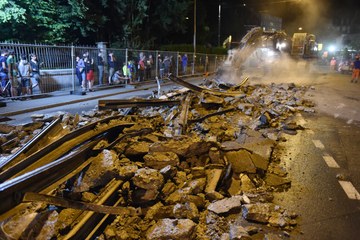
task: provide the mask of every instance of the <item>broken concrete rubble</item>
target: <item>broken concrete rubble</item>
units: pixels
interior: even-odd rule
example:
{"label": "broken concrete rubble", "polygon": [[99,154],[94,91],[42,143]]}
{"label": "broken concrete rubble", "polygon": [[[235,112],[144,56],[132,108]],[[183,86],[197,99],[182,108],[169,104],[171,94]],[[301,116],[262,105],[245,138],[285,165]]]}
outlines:
{"label": "broken concrete rubble", "polygon": [[206,142],[200,139],[200,138],[196,136],[190,137],[192,136],[180,136],[180,137],[172,139],[168,141],[164,142],[158,142],[151,145],[149,150],[151,153],[154,152],[171,152],[175,153],[179,156],[184,157],[189,157],[197,155],[198,156],[208,152],[211,147],[212,147],[213,143]]}
{"label": "broken concrete rubble", "polygon": [[280,227],[284,227],[296,225],[298,223],[294,219],[296,215],[290,214],[283,210],[280,206],[270,203],[256,203],[254,204],[246,204],[242,206],[242,211],[243,217],[247,220],[266,224],[268,223],[272,226]]}
{"label": "broken concrete rubble", "polygon": [[79,184],[74,186],[73,191],[76,192],[83,192],[87,191],[92,188],[100,186],[105,186],[110,180],[118,175],[119,164],[117,155],[114,151],[105,149],[98,155],[94,159],[83,177],[80,176],[81,181],[78,181]]}
{"label": "broken concrete rubble", "polygon": [[168,165],[175,167],[175,166],[179,165],[179,159],[176,153],[170,152],[153,152],[144,156],[145,165],[152,168],[160,170]]}
{"label": "broken concrete rubble", "polygon": [[192,221],[188,219],[164,219],[160,220],[153,226],[148,230],[146,235],[146,239],[153,239],[166,240],[170,239],[177,240],[188,239],[192,239],[196,236],[194,235],[195,231],[196,224]]}
{"label": "broken concrete rubble", "polygon": [[[143,216],[118,216],[98,239],[196,239],[231,239],[251,239],[251,235],[258,233],[260,228],[251,228],[230,222],[230,216],[236,214],[251,223],[255,222],[277,228],[289,228],[296,224],[296,216],[271,203],[273,199],[272,191],[290,184],[286,171],[273,164],[272,152],[282,132],[291,131],[295,134],[303,128],[288,119],[299,111],[304,111],[313,105],[310,101],[301,100],[303,89],[291,84],[269,86],[262,85],[238,87],[237,91],[242,91],[241,95],[222,95],[218,90],[216,96],[207,92],[194,96],[188,103],[189,111],[182,111],[181,106],[134,109],[131,116],[118,116],[137,123],[125,129],[124,134],[150,128],[154,133],[138,136],[133,136],[119,142],[110,150],[105,149],[94,158],[88,169],[77,178],[77,184],[73,188],[75,192],[81,192],[83,199],[90,202],[97,193],[93,189],[101,187],[113,178],[120,179],[125,182],[118,191],[122,206],[136,206],[145,210]],[[70,219],[74,212],[66,209],[60,211],[56,230],[70,228],[72,223],[64,214],[68,214]],[[91,122],[91,117],[81,116],[74,117],[68,116],[63,120],[73,127]],[[181,135],[176,136],[176,122],[188,125]],[[9,134],[17,128],[2,127],[4,134]],[[98,149],[108,148],[109,144],[105,141],[98,145]],[[0,140],[5,143],[11,140],[4,135]],[[272,237],[271,233],[259,233],[258,235]],[[19,139],[23,144],[25,136]],[[87,116],[97,116],[94,112]],[[183,95],[178,99],[186,99]]]}

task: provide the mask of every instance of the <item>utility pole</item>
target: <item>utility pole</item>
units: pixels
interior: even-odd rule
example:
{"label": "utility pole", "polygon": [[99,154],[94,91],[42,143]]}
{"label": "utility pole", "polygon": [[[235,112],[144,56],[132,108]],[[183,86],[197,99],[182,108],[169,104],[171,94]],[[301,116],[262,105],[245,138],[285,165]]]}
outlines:
{"label": "utility pole", "polygon": [[196,0],[194,0],[194,28],[193,45],[193,60],[192,73],[194,76],[195,71],[195,67],[196,53]]}

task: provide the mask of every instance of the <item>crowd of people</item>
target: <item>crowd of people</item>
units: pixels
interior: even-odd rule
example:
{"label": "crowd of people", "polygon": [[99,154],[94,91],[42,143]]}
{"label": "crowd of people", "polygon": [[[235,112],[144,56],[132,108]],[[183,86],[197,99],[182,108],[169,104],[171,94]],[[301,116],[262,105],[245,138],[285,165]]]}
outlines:
{"label": "crowd of people", "polygon": [[33,53],[28,56],[24,54],[19,55],[21,60],[17,61],[14,50],[2,49],[0,59],[0,79],[1,83],[0,94],[4,97],[14,97],[24,95],[33,95],[33,89],[38,86],[40,93],[42,92],[42,86],[40,74],[40,68],[41,64],[37,58],[36,54]]}
{"label": "crowd of people", "polygon": [[[177,64],[172,55],[158,55],[156,59],[152,54],[146,55],[141,51],[137,57],[130,58],[127,62],[123,61],[121,65],[113,51],[108,51],[107,54],[100,49],[95,60],[88,51],[76,56],[76,66],[75,70],[78,84],[82,89],[82,91],[94,91],[95,73],[96,68],[98,85],[110,85],[122,83],[130,83],[141,82],[153,79],[156,66],[158,67],[159,79],[162,79],[170,73],[175,73],[175,68],[178,63],[179,72],[186,76],[187,72],[188,59],[187,54],[179,55],[177,60]],[[17,54],[12,50],[6,49],[2,49],[0,59],[0,79],[1,83],[0,94],[4,97],[13,97],[25,95],[32,95],[36,86],[41,94],[43,91],[44,85],[41,80],[41,65],[35,53],[29,54]]]}
{"label": "crowd of people", "polygon": [[[98,85],[110,85],[122,83],[127,83],[142,82],[146,80],[150,80],[155,76],[153,76],[156,64],[154,58],[150,53],[147,57],[143,52],[139,53],[138,59],[131,59],[126,62],[125,61],[120,64],[113,51],[109,51],[107,55],[99,49],[97,56],[96,62],[98,74]],[[94,81],[94,70],[95,61],[89,56],[89,52],[84,52],[82,57],[78,56],[76,58],[76,75],[80,85],[84,91],[93,91]],[[164,56],[158,55],[158,62],[159,78],[161,79],[168,74],[175,72],[175,63],[172,56]],[[183,74],[187,73],[188,58],[186,53],[182,56],[179,55],[178,60]]]}

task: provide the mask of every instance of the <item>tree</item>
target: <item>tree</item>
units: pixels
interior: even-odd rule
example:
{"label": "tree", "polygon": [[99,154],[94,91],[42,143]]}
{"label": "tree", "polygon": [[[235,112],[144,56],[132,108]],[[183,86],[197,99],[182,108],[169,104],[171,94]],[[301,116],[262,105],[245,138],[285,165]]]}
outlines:
{"label": "tree", "polygon": [[149,48],[164,43],[180,42],[184,40],[184,35],[189,26],[189,22],[185,19],[192,10],[193,3],[192,0],[100,0],[50,0],[44,1],[22,0],[0,0],[0,23],[2,23],[0,30],[0,40],[5,40],[25,42],[31,42],[36,41],[54,44],[63,43],[68,43],[93,44],[99,41],[105,41],[116,47]]}
{"label": "tree", "polygon": [[[157,1],[150,1],[150,6],[149,17],[147,18],[146,25],[145,29],[146,29],[145,35],[148,40],[154,42],[161,41],[162,43],[183,42],[184,40],[184,35],[189,28],[189,14],[191,14],[193,3],[192,1],[184,0],[161,0]],[[192,26],[191,22],[190,26]]]}
{"label": "tree", "polygon": [[43,1],[34,3],[32,0],[13,1],[7,0],[0,0],[0,22],[7,26],[0,29],[1,36],[0,40],[31,41],[37,41],[51,43],[58,43],[72,41],[79,36],[68,34],[80,28],[80,24],[76,24],[82,20],[83,13],[87,10],[82,0],[67,0],[69,1],[53,0]]}
{"label": "tree", "polygon": [[3,23],[8,23],[11,21],[21,22],[25,22],[25,14],[26,10],[17,4],[16,5],[15,1],[7,0],[0,0],[0,22]]}

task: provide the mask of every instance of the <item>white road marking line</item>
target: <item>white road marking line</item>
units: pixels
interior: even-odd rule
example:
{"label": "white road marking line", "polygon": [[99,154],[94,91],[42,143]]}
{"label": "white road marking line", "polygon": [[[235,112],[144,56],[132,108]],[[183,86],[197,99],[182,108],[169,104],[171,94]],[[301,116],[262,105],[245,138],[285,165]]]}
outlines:
{"label": "white road marking line", "polygon": [[333,168],[340,168],[340,167],[332,156],[328,155],[323,155],[323,158],[328,166],[328,167]]}
{"label": "white road marking line", "polygon": [[325,149],[325,147],[320,140],[312,140],[316,148],[323,149]]}
{"label": "white road marking line", "polygon": [[336,105],[336,109],[342,108],[346,106],[344,103],[340,103],[337,107]]}
{"label": "white road marking line", "polygon": [[349,119],[347,122],[347,124],[351,124],[353,121],[353,119]]}
{"label": "white road marking line", "polygon": [[339,114],[334,114],[334,117],[337,118],[339,117]]}
{"label": "white road marking line", "polygon": [[339,183],[345,192],[347,194],[348,198],[356,200],[360,200],[360,195],[358,191],[355,188],[351,182],[345,181],[339,181]]}

